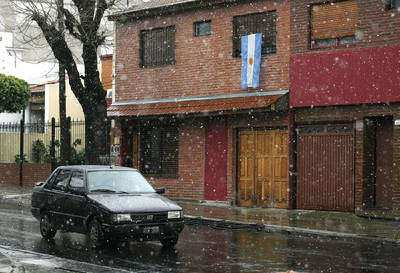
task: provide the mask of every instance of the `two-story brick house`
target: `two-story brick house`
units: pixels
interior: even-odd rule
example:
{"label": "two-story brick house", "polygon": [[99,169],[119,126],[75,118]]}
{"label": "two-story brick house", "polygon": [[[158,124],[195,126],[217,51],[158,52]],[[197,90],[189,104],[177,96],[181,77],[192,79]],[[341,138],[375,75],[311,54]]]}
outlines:
{"label": "two-story brick house", "polygon": [[[166,187],[168,195],[172,198],[229,202],[245,206],[288,207],[290,194],[288,190],[289,177],[288,140],[291,117],[288,105],[290,46],[290,2],[286,0],[232,1],[223,0],[213,1],[181,0],[165,1],[143,2],[122,13],[110,17],[115,23],[116,42],[115,59],[115,92],[112,105],[108,109],[109,116],[114,118],[121,131],[121,164],[137,167],[156,185]],[[263,33],[262,55],[259,87],[241,89],[241,36],[253,33]]]}
{"label": "two-story brick house", "polygon": [[291,5],[291,22],[290,105],[294,110],[296,137],[296,208],[313,209],[355,211],[360,214],[391,216],[400,214],[400,121],[400,13],[398,9],[400,1],[374,0],[319,1],[292,0]]}
{"label": "two-story brick house", "polygon": [[[115,93],[109,116],[114,117],[121,132],[121,163],[137,167],[159,186],[165,186],[171,197],[185,199],[226,201],[245,206],[260,206],[349,211],[355,211],[360,214],[386,216],[399,215],[400,205],[400,144],[400,57],[399,43],[400,33],[398,0],[286,1],[155,1],[145,2],[111,18],[116,21],[115,82]],[[240,36],[256,32],[263,32],[263,41],[260,88],[240,89]],[[286,106],[290,87],[290,109]]]}

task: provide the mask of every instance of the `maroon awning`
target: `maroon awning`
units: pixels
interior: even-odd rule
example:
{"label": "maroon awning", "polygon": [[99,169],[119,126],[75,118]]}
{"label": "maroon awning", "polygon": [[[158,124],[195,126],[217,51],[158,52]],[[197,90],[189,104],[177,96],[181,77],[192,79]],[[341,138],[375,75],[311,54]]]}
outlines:
{"label": "maroon awning", "polygon": [[108,107],[108,116],[112,117],[131,116],[167,115],[174,114],[213,113],[211,112],[230,111],[268,107],[284,95],[280,94],[278,95],[246,96],[242,97],[206,99],[198,99],[177,101],[155,102],[124,104],[113,104]]}

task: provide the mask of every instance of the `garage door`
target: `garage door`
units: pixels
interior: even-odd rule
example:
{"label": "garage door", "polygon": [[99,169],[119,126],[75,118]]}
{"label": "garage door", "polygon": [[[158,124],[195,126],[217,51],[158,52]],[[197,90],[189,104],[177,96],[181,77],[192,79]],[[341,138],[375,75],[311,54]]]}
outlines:
{"label": "garage door", "polygon": [[238,201],[239,205],[246,206],[275,207],[286,208],[288,199],[288,135],[287,130],[265,130],[261,131],[239,131],[239,158],[238,181]]}
{"label": "garage door", "polygon": [[297,208],[302,209],[330,210],[339,211],[354,211],[354,139],[353,128],[351,124],[345,124],[343,125],[303,126],[298,128],[297,147]]}

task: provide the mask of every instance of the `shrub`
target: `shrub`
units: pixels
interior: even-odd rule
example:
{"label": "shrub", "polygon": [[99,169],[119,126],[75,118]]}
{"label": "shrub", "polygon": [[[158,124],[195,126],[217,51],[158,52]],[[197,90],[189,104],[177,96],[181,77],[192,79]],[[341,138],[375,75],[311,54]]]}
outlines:
{"label": "shrub", "polygon": [[[20,154],[16,154],[14,158],[15,162],[15,163],[19,163],[20,161]],[[23,163],[28,163],[29,161],[27,159],[27,155],[25,154],[23,154]]]}
{"label": "shrub", "polygon": [[38,139],[34,141],[33,140],[32,151],[32,158],[33,162],[38,163],[45,162],[47,161],[49,156],[45,145],[42,140]]}

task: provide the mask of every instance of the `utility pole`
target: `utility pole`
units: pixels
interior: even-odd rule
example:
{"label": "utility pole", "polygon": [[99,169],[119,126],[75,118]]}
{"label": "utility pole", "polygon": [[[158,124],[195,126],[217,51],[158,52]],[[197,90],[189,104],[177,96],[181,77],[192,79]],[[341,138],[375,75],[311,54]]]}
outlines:
{"label": "utility pole", "polygon": [[20,151],[19,170],[19,185],[21,189],[23,185],[23,173],[24,155],[24,142],[25,124],[25,109],[23,109],[22,112],[22,118],[20,122]]}
{"label": "utility pole", "polygon": [[[59,62],[59,114],[60,120],[59,118],[60,126],[60,159],[62,165],[68,165],[69,158],[68,157],[70,147],[70,143],[67,142],[68,138],[67,136],[69,128],[67,127],[66,112],[66,106],[65,83],[65,66]],[[64,10],[63,12],[64,4],[64,0],[57,0],[58,21],[58,25],[61,37],[59,38],[64,40]]]}

